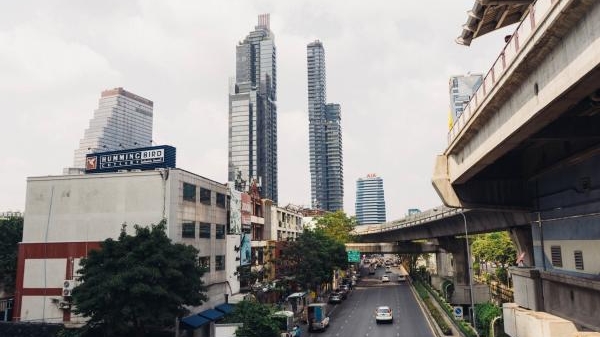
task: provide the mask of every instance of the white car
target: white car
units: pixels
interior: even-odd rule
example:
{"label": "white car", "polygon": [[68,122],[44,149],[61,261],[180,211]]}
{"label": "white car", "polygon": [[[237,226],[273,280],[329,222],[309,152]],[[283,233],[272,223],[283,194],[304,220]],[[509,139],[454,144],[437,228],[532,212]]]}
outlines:
{"label": "white car", "polygon": [[393,323],[393,313],[390,307],[386,306],[378,306],[375,311],[375,315],[376,323],[385,322]]}
{"label": "white car", "polygon": [[381,281],[384,282],[389,282],[390,280],[389,276],[388,275],[384,275],[381,277]]}
{"label": "white car", "polygon": [[391,273],[392,271],[390,266],[387,266],[386,269],[385,273],[386,272],[387,273]]}
{"label": "white car", "polygon": [[398,275],[398,281],[401,282],[405,282],[406,280],[406,275]]}

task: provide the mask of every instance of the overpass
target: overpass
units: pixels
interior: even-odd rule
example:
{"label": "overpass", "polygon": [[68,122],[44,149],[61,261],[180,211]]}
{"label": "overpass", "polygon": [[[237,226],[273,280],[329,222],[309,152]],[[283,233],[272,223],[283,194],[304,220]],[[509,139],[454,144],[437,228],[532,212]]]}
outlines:
{"label": "overpass", "polygon": [[[500,0],[476,0],[458,42],[466,45],[487,32],[514,22],[519,22],[479,87],[448,133],[448,146],[436,159],[432,183],[445,206],[456,210],[435,209],[413,221],[409,219],[357,229],[362,242],[401,242],[419,239],[457,237],[465,227],[473,233],[510,228],[520,253],[525,253],[527,267],[511,269],[515,291],[515,307],[505,308],[505,330],[512,337],[523,336],[517,328],[525,315],[539,326],[562,326],[559,317],[567,319],[574,328],[600,331],[600,261],[595,257],[600,256],[600,118],[600,0]],[[524,314],[519,310],[531,310],[534,314]],[[461,246],[455,243],[445,245],[450,248]],[[530,334],[544,336],[542,331]]]}

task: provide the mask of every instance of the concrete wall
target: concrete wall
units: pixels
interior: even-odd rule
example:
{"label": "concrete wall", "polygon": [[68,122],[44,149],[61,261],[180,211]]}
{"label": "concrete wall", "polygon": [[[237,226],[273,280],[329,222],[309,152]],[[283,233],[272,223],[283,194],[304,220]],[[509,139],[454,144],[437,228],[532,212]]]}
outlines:
{"label": "concrete wall", "polygon": [[528,310],[520,307],[514,303],[505,303],[503,307],[504,329],[505,333],[512,337],[582,337],[584,336],[593,337],[591,336],[600,337],[600,333],[594,332],[579,332],[573,323],[560,317],[543,312]]}

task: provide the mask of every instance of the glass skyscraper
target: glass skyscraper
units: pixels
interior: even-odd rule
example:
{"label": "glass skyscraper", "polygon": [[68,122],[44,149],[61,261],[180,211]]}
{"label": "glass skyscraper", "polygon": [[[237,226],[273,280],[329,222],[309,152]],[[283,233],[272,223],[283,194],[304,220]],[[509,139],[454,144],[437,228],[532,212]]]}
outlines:
{"label": "glass skyscraper", "polygon": [[344,193],[343,182],[343,163],[341,121],[341,108],[339,104],[326,103],[326,81],[325,58],[323,44],[317,40],[307,45],[308,91],[309,137],[309,148],[311,183],[311,200],[312,208],[330,211],[342,210]]}
{"label": "glass skyscraper", "polygon": [[84,131],[84,136],[80,141],[79,148],[75,150],[74,161],[74,168],[84,168],[86,154],[90,153],[125,149],[151,146],[153,130],[153,102],[147,99],[134,94],[119,87],[102,92],[98,107],[95,111],[88,128]]}
{"label": "glass skyscraper", "polygon": [[451,76],[449,83],[449,90],[451,106],[451,116],[453,123],[463,112],[465,107],[468,103],[476,90],[478,89],[482,82],[483,78],[483,74],[467,74],[469,75]]}
{"label": "glass skyscraper", "polygon": [[258,24],[255,28],[236,48],[236,79],[230,89],[229,100],[229,130],[228,177],[229,181],[245,182],[245,185],[237,185],[238,190],[246,191],[249,187],[254,180],[259,184],[261,197],[270,199],[277,203],[278,199],[277,142],[276,67],[276,48],[274,42],[274,34],[270,31],[269,14],[259,15]]}
{"label": "glass skyscraper", "polygon": [[383,181],[381,177],[378,177],[374,174],[370,174],[366,177],[358,179],[356,185],[356,192],[355,211],[358,224],[377,224],[386,222],[386,211],[383,185]]}

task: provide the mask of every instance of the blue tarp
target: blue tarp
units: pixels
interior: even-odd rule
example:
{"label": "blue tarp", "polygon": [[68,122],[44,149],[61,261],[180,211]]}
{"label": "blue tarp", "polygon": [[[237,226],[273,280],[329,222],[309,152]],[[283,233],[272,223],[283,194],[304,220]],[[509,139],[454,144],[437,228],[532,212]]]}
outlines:
{"label": "blue tarp", "polygon": [[196,329],[201,326],[210,322],[211,322],[211,320],[202,316],[197,315],[193,315],[183,318],[181,321],[182,325],[184,329]]}
{"label": "blue tarp", "polygon": [[224,303],[215,307],[215,309],[220,311],[226,314],[230,313],[234,310],[234,306],[233,305],[228,303]]}
{"label": "blue tarp", "polygon": [[196,314],[202,316],[211,320],[215,321],[223,317],[224,315],[225,314],[221,311],[216,310],[212,309],[209,309]]}

